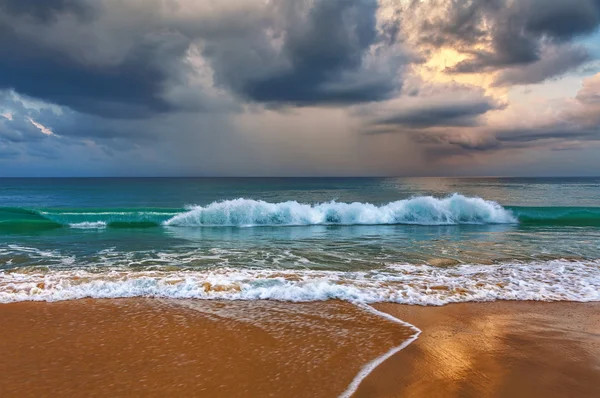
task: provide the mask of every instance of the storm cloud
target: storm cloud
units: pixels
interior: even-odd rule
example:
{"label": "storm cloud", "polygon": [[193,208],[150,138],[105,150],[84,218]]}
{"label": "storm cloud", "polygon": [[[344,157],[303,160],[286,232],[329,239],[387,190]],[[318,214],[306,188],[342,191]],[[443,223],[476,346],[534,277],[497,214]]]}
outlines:
{"label": "storm cloud", "polygon": [[214,101],[205,92],[211,88],[200,84],[183,95],[186,104],[173,99],[172,92],[179,93],[199,74],[193,65],[193,53],[203,56],[217,85],[246,100],[276,104],[314,105],[324,103],[350,104],[388,99],[401,84],[398,77],[399,57],[369,60],[370,51],[377,45],[388,43],[377,27],[377,0],[333,0],[305,1],[277,0],[267,4],[256,2],[251,25],[243,19],[249,16],[225,6],[199,10],[195,21],[178,10],[177,4],[159,1],[137,2],[74,0],[54,0],[46,2],[9,0],[0,5],[0,52],[4,54],[0,69],[0,89],[12,89],[22,94],[69,107],[77,111],[111,117],[147,117],[156,113],[207,108]]}
{"label": "storm cloud", "polygon": [[0,14],[0,51],[3,55],[3,61],[0,65],[0,89],[12,89],[21,94],[68,107],[77,111],[111,117],[143,117],[173,109],[172,105],[163,96],[164,87],[184,66],[182,61],[191,41],[178,32],[152,25],[128,27],[129,21],[112,20],[119,14],[119,9],[105,8],[107,2],[88,3],[84,0],[64,0],[46,2],[23,2],[11,1],[4,6],[5,13]]}
{"label": "storm cloud", "polygon": [[592,42],[600,37],[600,0],[241,0],[215,1],[171,0],[0,0],[0,175],[77,174],[86,175],[331,175],[444,174],[453,166],[468,173],[470,162],[500,161],[513,155],[513,163],[526,162],[533,153],[591,153],[600,141],[599,50]]}
{"label": "storm cloud", "polygon": [[582,65],[591,59],[590,55],[584,48],[571,46],[560,46],[547,49],[547,53],[543,55],[539,61],[534,63],[514,68],[510,68],[502,71],[496,79],[494,84],[498,86],[526,84],[536,84],[544,81],[549,78],[559,76]]}
{"label": "storm cloud", "polygon": [[280,2],[276,7],[283,22],[282,30],[276,33],[283,40],[276,58],[283,57],[285,60],[280,68],[275,68],[266,75],[249,78],[236,88],[244,95],[254,100],[262,102],[282,102],[303,105],[323,103],[338,103],[343,104],[382,100],[390,97],[398,85],[395,69],[389,69],[382,73],[365,65],[365,60],[371,48],[382,40],[377,30],[376,14],[378,7],[377,0],[319,0],[309,7],[307,1],[294,1]]}
{"label": "storm cloud", "polygon": [[467,100],[461,100],[450,103],[432,103],[411,108],[399,110],[394,114],[378,120],[374,124],[377,126],[389,127],[394,126],[401,128],[419,129],[433,127],[445,127],[449,126],[462,127],[475,126],[479,124],[478,118],[489,111],[500,107],[492,101],[484,99],[469,99]]}

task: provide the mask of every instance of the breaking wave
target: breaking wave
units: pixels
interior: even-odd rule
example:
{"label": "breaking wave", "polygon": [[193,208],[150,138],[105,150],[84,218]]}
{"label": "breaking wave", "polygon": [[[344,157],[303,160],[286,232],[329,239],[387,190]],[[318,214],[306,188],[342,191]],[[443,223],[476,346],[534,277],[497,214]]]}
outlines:
{"label": "breaking wave", "polygon": [[495,202],[455,194],[446,198],[440,199],[432,197],[418,197],[394,202],[380,206],[367,203],[339,203],[335,201],[313,205],[299,203],[295,201],[276,203],[245,199],[239,199],[213,203],[207,206],[197,206],[166,221],[164,225],[175,226],[255,226],[286,225],[290,226],[305,225],[356,225],[365,224],[374,225],[397,224],[438,225],[478,224],[494,224],[517,223],[516,219],[510,212]]}
{"label": "breaking wave", "polygon": [[600,227],[600,207],[504,207],[497,203],[479,198],[454,194],[443,199],[429,196],[416,197],[380,205],[359,202],[347,203],[333,201],[315,204],[306,204],[293,201],[274,203],[244,198],[214,202],[205,206],[193,206],[177,209],[76,209],[72,210],[7,208],[0,207],[0,233],[27,233],[67,227],[80,229],[131,228],[156,228],[164,226],[179,227],[225,227],[273,226],[342,225],[452,225],[475,224],[520,224],[526,226],[585,226]]}

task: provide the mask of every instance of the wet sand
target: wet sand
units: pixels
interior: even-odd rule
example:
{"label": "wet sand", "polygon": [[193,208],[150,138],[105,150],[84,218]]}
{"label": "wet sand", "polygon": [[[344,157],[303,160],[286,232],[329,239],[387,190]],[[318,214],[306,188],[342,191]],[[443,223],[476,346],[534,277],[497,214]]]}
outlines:
{"label": "wet sand", "polygon": [[334,397],[343,393],[366,364],[404,342],[414,334],[413,330],[344,302],[331,302],[299,304],[262,301],[246,302],[140,299],[84,300],[50,303],[21,303],[0,305],[0,397],[68,396],[73,397],[175,396],[226,397]]}
{"label": "wet sand", "polygon": [[539,397],[550,398],[578,397],[600,397],[600,303],[493,302],[482,303],[454,304],[442,307],[422,307],[391,304],[377,304],[376,308],[408,322],[422,329],[419,339],[381,365],[362,382],[354,397]]}
{"label": "wet sand", "polygon": [[[102,396],[294,397],[335,397],[343,393],[370,361],[380,358],[410,339],[414,330],[346,303],[336,301],[300,304],[263,301],[247,302],[140,299],[86,300],[51,303],[21,303],[0,305],[0,397],[59,396],[87,397]],[[558,303],[497,302],[477,304],[458,304],[441,307],[423,307],[388,304],[374,305],[378,309],[417,326],[423,331],[417,340],[379,365],[358,386],[355,397],[600,397],[600,304]]]}

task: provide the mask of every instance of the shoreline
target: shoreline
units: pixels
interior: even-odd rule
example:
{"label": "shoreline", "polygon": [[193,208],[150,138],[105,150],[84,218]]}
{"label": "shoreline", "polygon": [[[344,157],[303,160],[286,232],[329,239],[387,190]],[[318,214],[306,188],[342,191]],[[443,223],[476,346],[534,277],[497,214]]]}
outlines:
{"label": "shoreline", "polygon": [[348,387],[338,398],[348,398],[354,395],[364,380],[383,363],[391,357],[407,347],[418,339],[422,331],[415,326],[391,315],[391,314],[377,310],[374,306],[368,305],[361,305],[361,307],[368,311],[373,312],[379,316],[406,327],[412,330],[414,334],[400,345],[391,349],[391,350],[384,354],[367,363],[355,377]]}
{"label": "shoreline", "polygon": [[267,301],[225,301],[134,298],[130,299],[89,299],[49,303],[27,302],[0,305],[0,332],[4,338],[0,340],[0,395],[8,397],[59,395],[83,396],[184,394],[188,396],[332,396],[351,397],[494,396],[563,397],[566,390],[572,396],[585,397],[600,396],[600,303],[547,302],[496,302],[451,304],[441,307],[425,307],[385,303],[363,306],[337,301],[294,303]]}

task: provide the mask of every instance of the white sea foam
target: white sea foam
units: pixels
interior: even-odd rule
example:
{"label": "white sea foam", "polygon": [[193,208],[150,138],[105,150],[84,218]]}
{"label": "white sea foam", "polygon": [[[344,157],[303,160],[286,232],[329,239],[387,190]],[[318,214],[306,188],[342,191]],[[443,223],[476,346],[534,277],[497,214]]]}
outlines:
{"label": "white sea foam", "polygon": [[95,222],[85,222],[68,224],[71,228],[82,229],[99,229],[106,228],[107,224],[107,223],[102,221],[99,221]]}
{"label": "white sea foam", "polygon": [[188,212],[177,215],[163,223],[170,226],[242,226],[265,225],[308,225],[331,224],[347,225],[366,224],[409,224],[432,225],[477,224],[494,224],[517,223],[516,218],[507,210],[495,202],[477,198],[455,194],[445,198],[419,197],[393,202],[386,205],[378,206],[367,203],[339,203],[335,201],[313,205],[299,203],[295,201],[275,203],[246,199],[240,199],[216,202],[209,205],[192,207]]}
{"label": "white sea foam", "polygon": [[130,271],[116,269],[102,272],[90,272],[82,270],[44,272],[0,272],[0,302],[37,301],[54,301],[85,298],[153,297],[246,300],[266,299],[297,302],[339,299],[357,303],[390,302],[424,305],[441,305],[454,302],[507,300],[576,301],[600,301],[600,261],[578,262],[557,260],[537,263],[508,263],[497,265],[462,265],[447,268],[404,264],[392,265],[384,270],[365,272],[247,270],[227,268],[202,271]]}
{"label": "white sea foam", "polygon": [[46,216],[133,216],[141,217],[148,216],[159,216],[172,215],[177,213],[171,211],[166,211],[162,212],[158,211],[106,211],[88,212],[84,211],[78,212],[54,211],[39,211],[38,214]]}
{"label": "white sea foam", "polygon": [[34,258],[58,258],[62,259],[64,257],[56,250],[43,250],[33,247],[24,246],[16,244],[8,244],[8,250],[4,249],[4,255],[9,254],[9,255],[13,254],[24,253]]}

